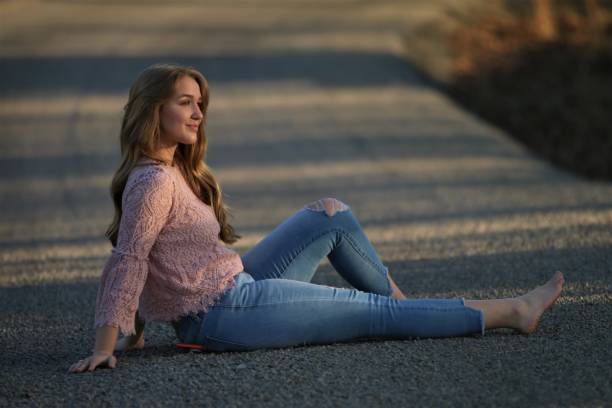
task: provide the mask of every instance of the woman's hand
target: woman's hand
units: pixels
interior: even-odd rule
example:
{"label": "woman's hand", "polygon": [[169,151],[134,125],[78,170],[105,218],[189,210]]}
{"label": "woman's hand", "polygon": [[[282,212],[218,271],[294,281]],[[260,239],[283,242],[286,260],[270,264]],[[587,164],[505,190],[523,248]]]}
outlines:
{"label": "woman's hand", "polygon": [[77,373],[87,371],[94,371],[96,367],[104,367],[115,368],[117,364],[117,360],[113,355],[114,346],[115,346],[118,333],[118,328],[111,326],[101,326],[96,329],[96,338],[94,350],[92,356],[85,359],[81,360],[74,364],[69,368],[69,372]]}
{"label": "woman's hand", "polygon": [[92,356],[79,361],[71,366],[69,369],[69,372],[74,373],[78,373],[86,371],[94,371],[96,367],[101,367],[116,368],[117,363],[117,359],[111,354],[104,353],[98,352],[94,352]]}

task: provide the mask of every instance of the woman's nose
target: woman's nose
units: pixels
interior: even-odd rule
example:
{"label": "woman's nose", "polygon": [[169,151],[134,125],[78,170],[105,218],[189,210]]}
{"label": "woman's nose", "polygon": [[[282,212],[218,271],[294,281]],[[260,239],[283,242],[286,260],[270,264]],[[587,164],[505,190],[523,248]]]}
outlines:
{"label": "woman's nose", "polygon": [[199,107],[200,106],[194,105],[196,106],[192,113],[192,118],[200,119],[204,116],[203,115]]}

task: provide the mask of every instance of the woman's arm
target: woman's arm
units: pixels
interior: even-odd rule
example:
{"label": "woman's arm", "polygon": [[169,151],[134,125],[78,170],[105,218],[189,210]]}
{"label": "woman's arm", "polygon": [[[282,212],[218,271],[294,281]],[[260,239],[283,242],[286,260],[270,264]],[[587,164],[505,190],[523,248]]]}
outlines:
{"label": "woman's arm", "polygon": [[94,327],[107,326],[118,326],[122,334],[135,334],[134,317],[138,309],[139,299],[147,278],[149,266],[149,254],[160,232],[167,222],[173,200],[174,182],[172,176],[160,166],[153,166],[142,173],[138,173],[128,183],[125,188],[122,201],[122,213],[116,246],[112,249],[112,253],[103,270],[97,295]]}
{"label": "woman's arm", "polygon": [[[122,198],[122,214],[116,243],[102,273],[97,295],[94,325],[96,329],[96,341],[93,355],[72,365],[68,371],[73,372],[93,371],[97,366],[107,366],[112,368],[116,367],[116,359],[113,355],[119,331],[128,335],[137,335],[137,325],[140,320],[136,317],[139,299],[147,278],[149,266],[148,256],[161,230],[167,221],[173,200],[174,180],[160,165],[159,167],[153,167],[135,175],[126,185]],[[144,329],[144,324],[140,324],[140,335]]]}
{"label": "woman's arm", "polygon": [[69,368],[69,372],[77,373],[87,371],[94,371],[97,366],[105,366],[111,368],[115,368],[118,360],[113,355],[113,351],[117,340],[118,328],[111,326],[101,326],[96,329],[96,334],[95,345],[93,353],[90,357],[80,360]]}

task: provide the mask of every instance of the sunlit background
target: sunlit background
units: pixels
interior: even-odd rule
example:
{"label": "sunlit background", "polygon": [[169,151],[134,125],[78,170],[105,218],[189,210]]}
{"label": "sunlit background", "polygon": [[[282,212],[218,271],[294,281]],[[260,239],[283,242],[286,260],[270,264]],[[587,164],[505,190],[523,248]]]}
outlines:
{"label": "sunlit background", "polygon": [[[560,368],[563,386],[573,390],[587,380],[597,398],[571,391],[574,405],[602,404],[611,348],[600,346],[610,339],[612,294],[612,137],[609,126],[612,28],[609,1],[556,1],[416,0],[412,1],[306,0],[170,1],[0,0],[0,296],[3,367],[21,367],[24,380],[15,389],[19,399],[57,391],[57,368],[90,331],[98,279],[112,247],[103,235],[114,214],[108,186],[119,161],[118,136],[122,110],[131,83],[145,67],[157,62],[174,62],[195,66],[209,79],[211,98],[208,117],[208,161],[218,177],[233,215],[232,223],[243,238],[233,246],[241,255],[301,206],[323,197],[335,197],[349,204],[399,285],[409,296],[482,298],[518,295],[561,269],[566,274],[567,288],[539,337],[497,336],[480,343],[467,340],[460,345],[478,358],[486,348],[500,360],[470,366],[479,383],[501,377],[515,399],[530,398],[541,405],[558,405],[544,398],[568,398],[543,372],[560,360],[555,347],[574,360]],[[348,286],[325,259],[314,280],[325,285]],[[454,356],[457,343],[413,343],[396,346],[430,348],[424,359],[434,358],[446,346]],[[162,347],[175,341],[168,328],[150,330],[147,343]],[[428,375],[467,378],[463,370],[444,370],[446,361],[437,361]],[[537,369],[523,378],[506,368],[515,362],[522,368],[533,363]],[[39,354],[53,361],[42,370],[22,361],[39,361]],[[45,351],[25,359],[22,352],[44,345]],[[89,389],[73,382],[63,384],[77,394]],[[368,382],[385,377],[373,368]],[[127,370],[124,385],[139,377]],[[504,376],[485,374],[499,365]],[[33,389],[48,380],[55,386]],[[510,348],[520,356],[502,354]],[[393,356],[388,348],[379,358]],[[166,350],[168,361],[177,356]]]}

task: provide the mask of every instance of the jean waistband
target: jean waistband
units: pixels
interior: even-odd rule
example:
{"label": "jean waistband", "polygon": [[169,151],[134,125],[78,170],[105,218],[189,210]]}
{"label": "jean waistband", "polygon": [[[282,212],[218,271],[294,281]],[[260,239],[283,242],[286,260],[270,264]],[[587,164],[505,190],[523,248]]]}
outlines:
{"label": "jean waistband", "polygon": [[[233,279],[235,283],[235,286],[239,286],[245,283],[253,282],[255,281],[253,277],[245,271],[241,271],[241,272],[233,276]],[[171,321],[172,324],[180,324],[181,320],[188,315],[185,315],[180,317],[175,320]],[[203,315],[206,313],[204,312],[198,312],[193,314]]]}
{"label": "jean waistband", "polygon": [[[201,311],[182,316],[177,320],[171,322],[176,334],[180,341],[185,341],[189,342],[194,341],[193,339],[199,337],[199,332],[202,328],[208,312]],[[255,282],[254,278],[246,272],[243,271],[233,276],[235,284],[234,289],[235,288],[247,283]],[[227,295],[233,288],[230,288],[223,296]]]}

